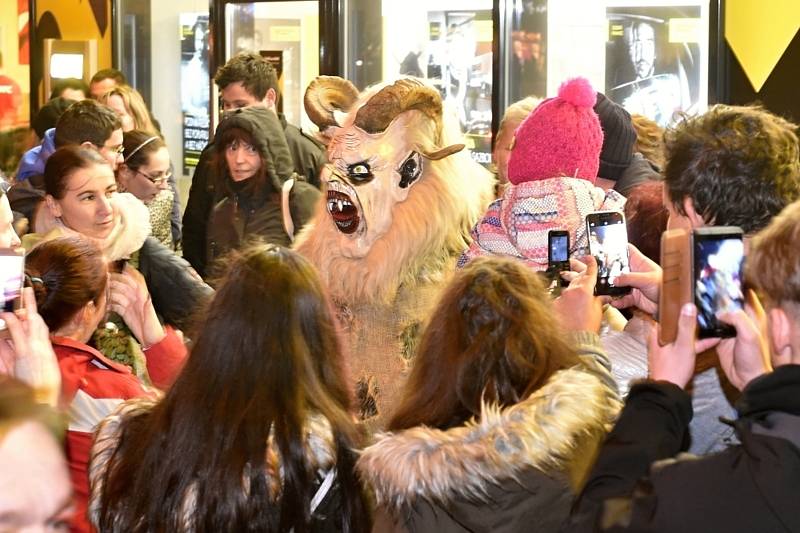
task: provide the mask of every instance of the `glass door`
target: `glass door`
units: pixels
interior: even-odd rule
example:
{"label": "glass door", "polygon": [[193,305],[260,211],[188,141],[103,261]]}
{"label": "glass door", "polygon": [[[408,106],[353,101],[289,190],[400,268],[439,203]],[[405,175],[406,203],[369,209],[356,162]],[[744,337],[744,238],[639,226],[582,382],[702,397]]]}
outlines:
{"label": "glass door", "polygon": [[413,76],[427,79],[438,89],[444,99],[456,110],[472,156],[476,161],[488,166],[491,160],[492,97],[493,89],[493,0],[407,0],[400,2],[393,0],[347,0],[341,27],[344,34],[344,76],[361,89],[382,81],[389,82],[404,76]]}
{"label": "glass door", "polygon": [[319,2],[315,0],[292,0],[288,1],[267,1],[224,4],[223,62],[239,52],[256,52],[268,59],[276,69],[278,76],[281,98],[278,104],[279,111],[283,112],[288,122],[307,130],[314,126],[306,116],[303,107],[303,97],[306,86],[319,74],[320,47],[319,36]]}

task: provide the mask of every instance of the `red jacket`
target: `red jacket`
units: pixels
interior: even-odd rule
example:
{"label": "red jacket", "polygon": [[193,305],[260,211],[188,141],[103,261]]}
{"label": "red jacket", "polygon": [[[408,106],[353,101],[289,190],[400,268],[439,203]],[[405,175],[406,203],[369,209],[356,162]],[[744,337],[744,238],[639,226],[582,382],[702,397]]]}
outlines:
{"label": "red jacket", "polygon": [[[85,344],[69,338],[53,336],[52,343],[59,363],[62,379],[61,405],[69,415],[66,450],[76,501],[76,513],[71,528],[72,532],[92,532],[86,514],[89,489],[88,464],[95,427],[123,401],[139,397],[155,397],[158,391],[142,384],[127,366],[109,360],[98,351]],[[167,389],[177,376],[186,357],[187,351],[178,335],[170,327],[165,327],[166,337],[145,351],[148,372],[155,386],[161,389]]]}

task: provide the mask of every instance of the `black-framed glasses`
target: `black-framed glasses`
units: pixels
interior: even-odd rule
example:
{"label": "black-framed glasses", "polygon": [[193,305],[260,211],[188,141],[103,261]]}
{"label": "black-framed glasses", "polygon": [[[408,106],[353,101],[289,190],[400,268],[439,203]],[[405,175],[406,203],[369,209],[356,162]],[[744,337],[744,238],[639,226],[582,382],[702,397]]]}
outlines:
{"label": "black-framed glasses", "polygon": [[139,170],[135,170],[135,173],[139,174],[147,179],[155,185],[159,185],[165,182],[172,176],[172,171],[168,170],[158,174],[159,175],[153,176],[149,175]]}

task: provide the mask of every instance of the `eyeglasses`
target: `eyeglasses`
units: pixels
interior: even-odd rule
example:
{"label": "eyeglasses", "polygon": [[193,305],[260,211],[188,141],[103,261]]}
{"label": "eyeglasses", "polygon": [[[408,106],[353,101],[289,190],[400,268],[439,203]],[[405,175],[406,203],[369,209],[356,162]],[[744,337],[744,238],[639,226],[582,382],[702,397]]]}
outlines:
{"label": "eyeglasses", "polygon": [[157,174],[159,175],[153,176],[149,175],[139,170],[135,170],[135,173],[139,174],[147,179],[155,185],[159,185],[165,182],[172,176],[172,172],[170,170]]}
{"label": "eyeglasses", "polygon": [[121,144],[115,147],[105,146],[104,147],[105,149],[115,153],[117,155],[123,155],[124,150],[124,146]]}

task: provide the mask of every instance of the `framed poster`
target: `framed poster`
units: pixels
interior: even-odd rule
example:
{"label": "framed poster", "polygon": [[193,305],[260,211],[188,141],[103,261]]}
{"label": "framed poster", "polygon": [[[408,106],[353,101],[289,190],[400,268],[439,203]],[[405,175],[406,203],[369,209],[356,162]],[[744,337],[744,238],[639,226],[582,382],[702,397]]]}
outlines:
{"label": "framed poster", "polygon": [[656,2],[650,5],[609,2],[606,10],[609,32],[606,48],[605,91],[607,96],[624,107],[632,114],[645,115],[663,126],[669,125],[681,113],[694,114],[705,111],[707,105],[708,83],[708,30],[709,26],[708,2]]}
{"label": "framed poster", "polygon": [[189,173],[189,168],[196,166],[201,152],[208,142],[210,122],[209,109],[209,90],[210,77],[208,69],[208,13],[180,13],[179,18],[181,37],[181,104],[183,120],[183,162],[184,174]]}
{"label": "framed poster", "polygon": [[555,96],[560,84],[568,78],[580,75],[588,78],[596,89],[627,109],[632,114],[642,114],[665,126],[671,124],[681,113],[694,114],[704,112],[708,106],[710,9],[708,0],[604,0],[549,0],[548,7],[547,97]]}

